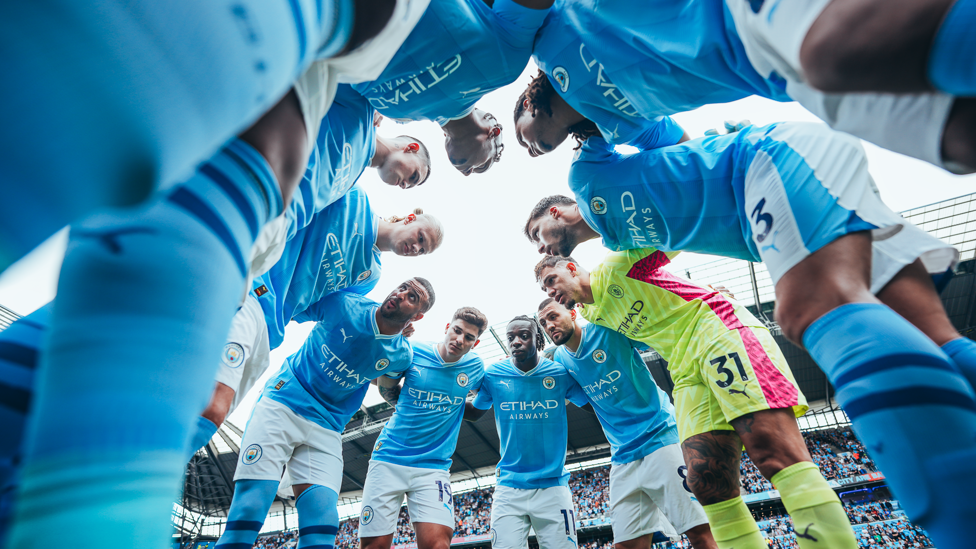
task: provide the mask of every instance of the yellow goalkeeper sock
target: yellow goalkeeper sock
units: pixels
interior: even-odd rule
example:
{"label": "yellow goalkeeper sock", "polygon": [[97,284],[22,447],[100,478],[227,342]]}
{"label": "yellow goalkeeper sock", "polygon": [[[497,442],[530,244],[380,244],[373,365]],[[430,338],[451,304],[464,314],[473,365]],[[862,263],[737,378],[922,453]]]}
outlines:
{"label": "yellow goalkeeper sock", "polygon": [[815,464],[805,461],[796,463],[782,470],[772,477],[771,481],[780,494],[782,501],[793,521],[798,543],[801,549],[856,549],[858,545],[847,515],[838,497],[830,487]]}
{"label": "yellow goalkeeper sock", "polygon": [[720,549],[768,549],[768,544],[760,532],[757,524],[741,497],[736,498],[718,503],[702,506],[709,520],[711,531]]}

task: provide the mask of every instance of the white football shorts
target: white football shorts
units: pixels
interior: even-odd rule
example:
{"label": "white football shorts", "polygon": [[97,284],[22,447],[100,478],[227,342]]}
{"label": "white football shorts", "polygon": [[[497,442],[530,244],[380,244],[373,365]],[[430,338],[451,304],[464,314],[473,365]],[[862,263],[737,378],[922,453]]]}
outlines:
{"label": "white football shorts", "polygon": [[831,0],[784,0],[759,2],[758,11],[754,11],[755,0],[726,0],[739,35],[751,64],[762,77],[774,79],[773,73],[785,79],[787,94],[836,130],[849,133],[884,148],[946,168],[941,155],[942,134],[955,97],[942,93],[893,94],[887,93],[825,93],[810,87],[803,76],[800,61],[800,49],[808,30]]}
{"label": "white football shorts", "polygon": [[454,507],[450,484],[450,475],[448,470],[418,468],[371,460],[363,492],[359,531],[359,538],[386,536],[395,532],[400,509],[406,495],[410,519],[414,523],[435,523],[454,528]]}
{"label": "white football shorts", "polygon": [[264,373],[270,365],[269,353],[270,349],[268,331],[263,311],[257,299],[248,294],[241,307],[233,318],[231,327],[216,376],[216,381],[236,390],[228,415],[234,411],[242,399]]}
{"label": "white football shorts", "polygon": [[535,531],[540,549],[577,549],[576,520],[577,512],[570,489],[566,486],[557,486],[541,489],[520,489],[503,486],[495,486],[491,511],[491,544],[493,549],[526,549],[531,527]]}
{"label": "white football shorts", "polygon": [[685,484],[686,470],[681,449],[677,443],[659,449],[640,459],[624,464],[612,464],[610,474],[610,510],[614,541],[621,542],[634,539],[660,531],[673,539],[696,526],[708,523],[704,510]]}
{"label": "white football shorts", "polygon": [[929,274],[943,274],[958,262],[959,253],[955,248],[914,226],[884,204],[868,171],[867,161],[858,139],[816,123],[789,123],[779,125],[763,137],[764,143],[747,169],[744,185],[743,215],[748,216],[750,235],[775,284],[786,272],[818,249],[849,233],[871,229],[873,240],[871,291],[876,294],[906,266],[920,258]]}
{"label": "white football shorts", "polygon": [[256,404],[246,427],[241,444],[240,460],[233,480],[270,480],[281,481],[283,469],[287,464],[290,485],[307,484],[321,485],[340,493],[343,465],[341,435],[296,414],[287,406],[263,395]]}

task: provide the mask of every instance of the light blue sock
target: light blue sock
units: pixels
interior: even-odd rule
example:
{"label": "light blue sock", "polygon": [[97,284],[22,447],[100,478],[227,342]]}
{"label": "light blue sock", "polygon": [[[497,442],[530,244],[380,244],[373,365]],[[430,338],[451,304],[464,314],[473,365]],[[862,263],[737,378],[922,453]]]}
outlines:
{"label": "light blue sock", "polygon": [[169,545],[171,505],[177,496],[193,423],[212,393],[215,372],[234,312],[244,291],[245,259],[261,226],[283,209],[275,176],[259,154],[240,140],[234,140],[179,188],[144,208],[106,212],[72,228],[48,338],[40,362],[11,541],[12,547],[53,547],[62,545],[68,531],[74,548],[139,547],[157,548]]}
{"label": "light blue sock", "polygon": [[952,95],[965,96],[976,96],[976,58],[973,54],[976,50],[976,0],[957,0],[950,9],[937,32],[929,55],[928,66],[928,78],[935,88]]}
{"label": "light blue sock", "polygon": [[195,425],[195,431],[192,436],[187,461],[200,449],[206,445],[214,435],[218,428],[212,421],[202,416],[198,416]]}
{"label": "light blue sock", "polygon": [[296,505],[299,521],[299,532],[298,549],[333,549],[338,529],[339,521],[337,505],[338,499],[337,493],[329,488],[319,485],[314,485],[304,491],[296,500]]}
{"label": "light blue sock", "polygon": [[52,0],[44,2],[0,2],[0,51],[5,82],[18,84],[0,86],[0,185],[5,193],[0,203],[0,270],[61,228],[105,207],[130,207],[144,202],[155,190],[171,188],[274,105],[315,57],[331,57],[347,44],[353,21],[354,0],[234,0],[230,2],[201,2],[197,0],[140,0],[90,3],[71,0]]}
{"label": "light blue sock", "polygon": [[942,346],[942,350],[953,360],[963,375],[969,382],[972,387],[976,387],[976,342],[964,337],[960,337],[947,343]]}
{"label": "light blue sock", "polygon": [[279,483],[274,480],[240,480],[235,483],[235,490],[224,532],[216,544],[216,549],[251,549],[255,542],[274,499]]}
{"label": "light blue sock", "polygon": [[849,304],[834,309],[813,323],[802,337],[805,346],[836,388],[837,396],[857,435],[886,478],[888,484],[912,520],[920,524],[929,532],[940,549],[971,547],[972,539],[966,526],[976,514],[976,500],[970,495],[976,492],[976,401],[973,390],[948,356],[921,332],[886,306],[875,304]]}
{"label": "light blue sock", "polygon": [[40,346],[46,330],[51,308],[49,303],[33,313],[15,322],[0,334],[0,423],[3,427],[4,436],[0,440],[0,547],[4,546],[15,502],[15,495],[23,453],[23,438],[34,387],[35,372]]}

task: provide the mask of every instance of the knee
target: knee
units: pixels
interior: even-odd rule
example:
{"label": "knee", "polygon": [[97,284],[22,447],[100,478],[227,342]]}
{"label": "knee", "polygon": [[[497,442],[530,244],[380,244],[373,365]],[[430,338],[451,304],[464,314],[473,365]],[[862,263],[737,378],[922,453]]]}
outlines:
{"label": "knee", "polygon": [[797,299],[781,298],[777,297],[777,301],[774,313],[774,318],[786,338],[795,344],[802,347],[802,337],[807,328],[820,316],[815,310],[807,306],[804,299]]}
{"label": "knee", "polygon": [[971,173],[976,171],[976,99],[970,98],[960,98],[955,101],[949,115],[943,135],[942,154],[944,161],[954,164],[951,171],[958,173]]}
{"label": "knee", "polygon": [[212,422],[215,426],[220,427],[224,421],[229,410],[229,403],[226,404],[212,400],[200,415]]}

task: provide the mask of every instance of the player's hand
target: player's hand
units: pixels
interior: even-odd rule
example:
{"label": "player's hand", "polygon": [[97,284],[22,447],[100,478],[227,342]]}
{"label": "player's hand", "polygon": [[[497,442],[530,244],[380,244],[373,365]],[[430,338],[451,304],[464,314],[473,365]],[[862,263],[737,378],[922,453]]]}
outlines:
{"label": "player's hand", "polygon": [[706,136],[712,136],[725,135],[737,132],[753,124],[747,119],[736,122],[733,120],[726,120],[723,125],[725,130],[724,134],[720,129],[713,128],[708,130],[703,134]]}
{"label": "player's hand", "polygon": [[415,328],[412,322],[408,322],[404,327],[401,332],[404,337],[408,337],[412,336],[415,332]]}
{"label": "player's hand", "polygon": [[375,127],[379,127],[384,119],[385,117],[377,111],[374,111],[373,122],[373,126]]}
{"label": "player's hand", "polygon": [[709,289],[710,288],[727,296],[730,298],[735,299],[735,297],[731,290],[726,287],[722,285],[709,285]]}

